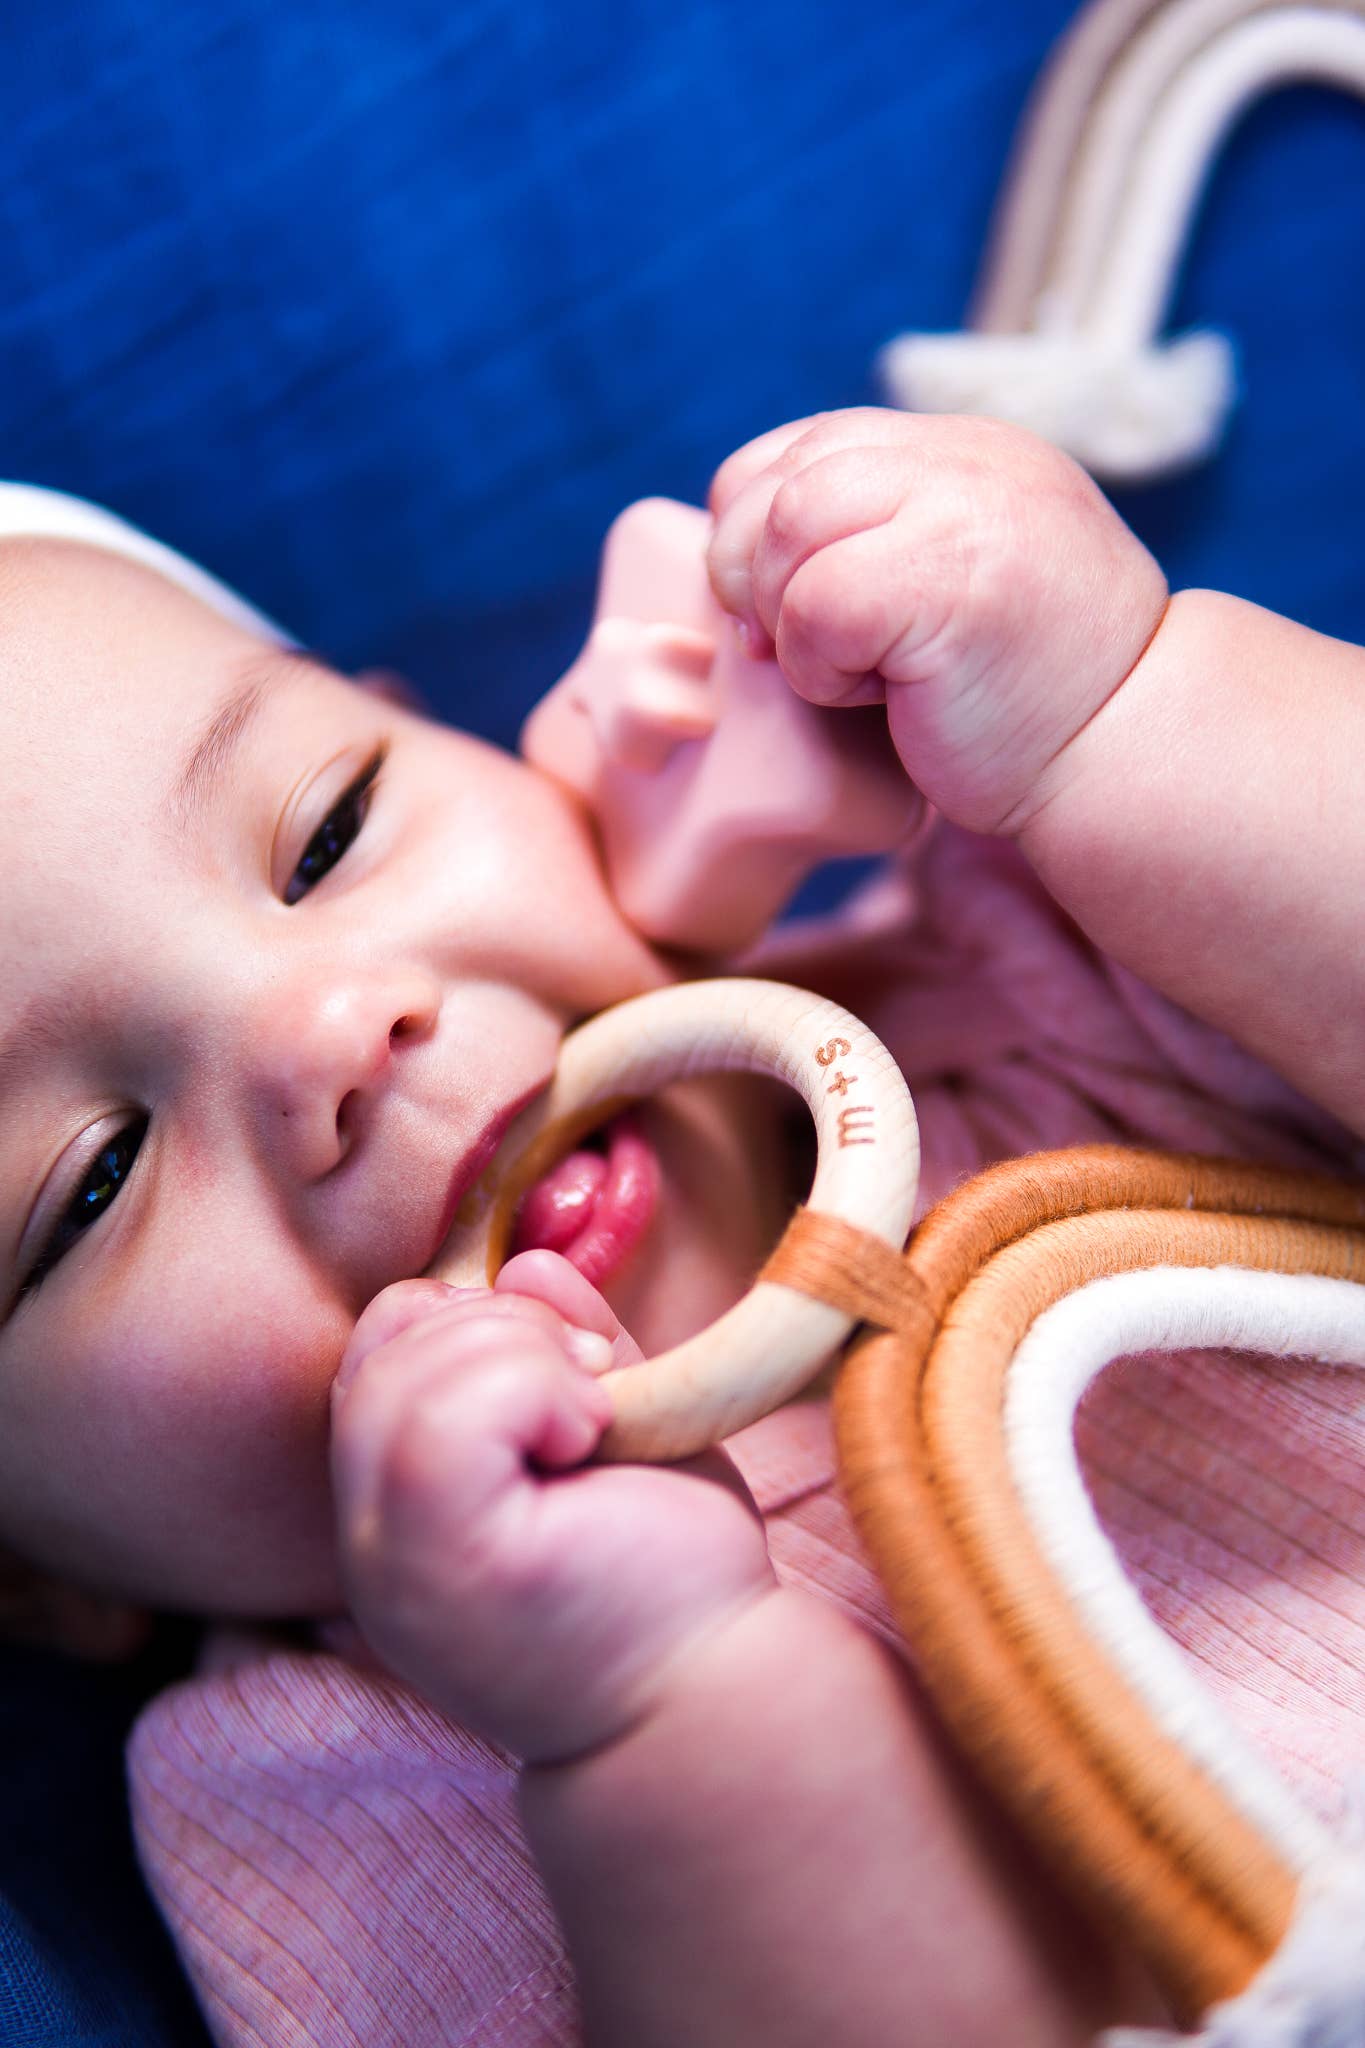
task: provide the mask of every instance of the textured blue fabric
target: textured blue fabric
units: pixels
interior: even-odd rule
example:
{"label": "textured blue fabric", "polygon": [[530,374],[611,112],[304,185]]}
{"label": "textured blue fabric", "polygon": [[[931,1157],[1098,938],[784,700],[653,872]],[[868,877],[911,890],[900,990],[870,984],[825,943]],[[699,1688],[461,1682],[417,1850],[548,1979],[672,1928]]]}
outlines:
{"label": "textured blue fabric", "polygon": [[11,2048],[207,2048],[206,2033],[159,1922],[135,1872],[123,1794],[122,1749],[129,1722],[154,1675],[161,1682],[185,1664],[185,1646],[173,1640],[166,1648],[122,1670],[99,1670],[11,1649],[0,1655],[0,1752],[5,1760],[0,1799],[0,2043]]}
{"label": "textured blue fabric", "polygon": [[[896,330],[959,324],[1013,122],[1050,39],[1070,11],[1063,0],[863,0],[538,4],[265,5],[262,0],[60,0],[12,13],[0,75],[0,471],[89,492],[199,556],[338,659],[405,664],[446,709],[504,735],[569,650],[584,620],[599,533],[621,502],[650,490],[695,497],[717,459],[752,432],[809,410],[871,397],[870,358]],[[1234,139],[1205,210],[1176,317],[1227,324],[1241,342],[1246,399],[1221,462],[1128,508],[1181,580],[1215,581],[1341,632],[1365,635],[1365,601],[1355,559],[1365,269],[1354,257],[1365,220],[1365,119],[1354,104],[1307,90],[1266,104]]]}
{"label": "textured blue fabric", "polygon": [[[1012,126],[1068,0],[534,0],[16,0],[4,9],[0,94],[0,472],[90,494],[190,552],[338,661],[404,667],[444,712],[503,739],[573,650],[587,617],[600,533],[622,503],[651,491],[696,498],[718,460],[749,434],[811,410],[871,399],[873,353],[896,331],[960,325]],[[1173,322],[1221,324],[1239,340],[1245,397],[1222,458],[1199,475],[1130,497],[1124,507],[1179,581],[1216,583],[1346,636],[1365,640],[1365,579],[1360,575],[1365,323],[1365,117],[1356,105],[1304,90],[1266,104],[1235,135],[1204,210]],[[66,1772],[36,1679],[21,1691],[51,1823],[24,1871],[0,1855],[0,2042],[172,2039],[157,1958],[129,1943],[123,1980],[87,1918],[131,1888],[125,1844],[86,1821],[90,1786]],[[148,2000],[141,2030],[125,2016],[140,1971]],[[16,1840],[4,1792],[0,1844]]]}

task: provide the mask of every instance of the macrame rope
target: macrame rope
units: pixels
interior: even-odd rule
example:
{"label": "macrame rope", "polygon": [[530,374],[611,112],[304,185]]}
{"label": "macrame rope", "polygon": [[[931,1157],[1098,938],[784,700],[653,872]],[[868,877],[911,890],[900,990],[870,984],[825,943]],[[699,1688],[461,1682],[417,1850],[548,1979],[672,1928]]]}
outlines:
{"label": "macrame rope", "polygon": [[801,1209],[759,1276],[815,1297],[874,1327],[920,1335],[927,1344],[938,1320],[933,1301],[903,1255],[840,1218],[807,1209]]}
{"label": "macrame rope", "polygon": [[1025,330],[1033,321],[1040,285],[1052,258],[1074,173],[1097,102],[1109,89],[1118,59],[1140,42],[1153,18],[1169,15],[1179,0],[1092,0],[1076,16],[1052,50],[1025,109],[989,235],[987,255],[976,285],[971,324],[977,332],[1010,334]]}
{"label": "macrame rope", "polygon": [[1110,1145],[1091,1145],[1023,1156],[984,1170],[936,1205],[917,1226],[908,1261],[836,1218],[800,1209],[760,1275],[834,1302],[826,1287],[845,1289],[838,1303],[880,1329],[908,1329],[902,1315],[920,1305],[934,1326],[969,1277],[990,1255],[1047,1222],[1101,1210],[1211,1209],[1231,1214],[1268,1215],[1365,1228],[1365,1186],[1325,1174]]}
{"label": "macrame rope", "polygon": [[1101,477],[1135,480],[1179,469],[1212,453],[1236,393],[1233,353],[1225,337],[1210,330],[1160,338],[1185,240],[1214,158],[1229,128],[1255,99],[1285,83],[1307,80],[1365,93],[1365,0],[1092,0],[1055,51],[1028,108],[992,230],[969,329],[963,332],[902,334],[883,349],[879,364],[891,401],[914,411],[977,412],[1026,426],[1068,450]]}
{"label": "macrame rope", "polygon": [[[1283,0],[1097,0],[1083,9],[1052,55],[1024,120],[978,285],[972,326],[982,332],[1016,332],[1041,325],[1088,324],[1088,307],[1143,155],[1158,121],[1166,120],[1169,100],[1195,67],[1224,68],[1216,51],[1234,47],[1239,26],[1265,15],[1351,18],[1365,15],[1360,0],[1314,0],[1313,6],[1286,7]],[[1286,23],[1264,84],[1293,75],[1307,53],[1315,50],[1311,23],[1300,40],[1292,23]],[[1196,186],[1226,127],[1226,122],[1203,129],[1193,176]],[[1183,212],[1170,229],[1178,241],[1188,225]]]}
{"label": "macrame rope", "polygon": [[1011,1476],[1042,1552],[1085,1624],[1159,1722],[1300,1874],[1329,1852],[1332,1837],[1218,1709],[1122,1569],[1091,1502],[1071,1445],[1076,1409],[1087,1386],[1114,1358],[1156,1351],[1215,1348],[1302,1357],[1343,1366],[1365,1365],[1365,1285],[1313,1275],[1223,1267],[1205,1271],[1161,1266],[1101,1277],[1062,1298],[1035,1320],[1018,1347],[1009,1368],[1003,1416],[1006,1454]]}
{"label": "macrame rope", "polygon": [[1158,1265],[1232,1265],[1365,1278],[1365,1190],[1328,1178],[1104,1146],[1013,1161],[981,1176],[930,1213],[915,1235],[903,1276],[844,1227],[804,1214],[797,1218],[764,1274],[815,1293],[836,1285],[845,1304],[886,1331],[854,1346],[834,1392],[841,1474],[856,1519],[925,1679],[956,1738],[1049,1857],[1120,1919],[1181,2010],[1192,2015],[1241,1988],[1278,1944],[1293,1910],[1300,1867],[1189,1758],[1098,1646],[1042,1554],[1008,1467],[1002,1414],[1008,1364],[1024,1334],[1045,1308],[1105,1272]]}
{"label": "macrame rope", "polygon": [[1257,99],[1291,82],[1313,82],[1365,97],[1365,21],[1328,8],[1296,6],[1275,9],[1240,22],[1199,55],[1152,114],[1119,203],[1109,219],[1106,243],[1084,305],[1083,326],[1101,348],[1137,350],[1152,341],[1165,317],[1179,261],[1213,158],[1231,128]]}

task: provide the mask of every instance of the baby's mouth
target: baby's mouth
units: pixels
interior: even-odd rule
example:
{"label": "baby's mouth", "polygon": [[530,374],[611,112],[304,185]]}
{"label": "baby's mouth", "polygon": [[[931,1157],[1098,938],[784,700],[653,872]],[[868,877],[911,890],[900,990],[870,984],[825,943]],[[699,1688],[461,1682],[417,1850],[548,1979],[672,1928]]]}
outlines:
{"label": "baby's mouth", "polygon": [[534,1183],[518,1206],[513,1230],[512,1253],[547,1248],[562,1255],[595,1286],[600,1286],[620,1269],[649,1226],[658,1198],[660,1174],[655,1151],[643,1134],[638,1111],[629,1109],[606,1124]]}

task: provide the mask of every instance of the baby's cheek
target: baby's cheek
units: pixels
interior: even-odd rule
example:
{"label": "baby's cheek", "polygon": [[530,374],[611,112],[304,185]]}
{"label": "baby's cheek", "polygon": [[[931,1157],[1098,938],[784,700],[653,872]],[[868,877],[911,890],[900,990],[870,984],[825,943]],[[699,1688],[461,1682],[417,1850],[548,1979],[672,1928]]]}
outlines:
{"label": "baby's cheek", "polygon": [[312,1303],[261,1302],[236,1313],[195,1317],[183,1307],[147,1340],[134,1325],[119,1332],[89,1418],[118,1487],[102,1504],[90,1534],[98,1539],[102,1518],[116,1552],[121,1546],[131,1571],[146,1575],[145,1596],[214,1609],[251,1613],[297,1612],[334,1603],[333,1524],[327,1457],[330,1387],[350,1325],[343,1312]]}

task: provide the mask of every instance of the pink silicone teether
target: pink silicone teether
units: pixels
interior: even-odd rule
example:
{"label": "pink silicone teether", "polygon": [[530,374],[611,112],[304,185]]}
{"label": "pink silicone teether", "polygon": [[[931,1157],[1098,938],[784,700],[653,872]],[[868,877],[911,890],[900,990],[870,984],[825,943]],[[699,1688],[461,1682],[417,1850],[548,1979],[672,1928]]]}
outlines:
{"label": "pink silicone teether", "polygon": [[530,762],[574,789],[594,812],[610,884],[628,918],[655,942],[714,953],[731,953],[759,936],[807,872],[830,858],[886,851],[907,837],[923,815],[923,803],[892,748],[882,708],[820,711],[794,695],[775,661],[752,659],[711,593],[704,568],[710,518],[697,509],[657,498],[630,506],[615,523],[605,544],[594,625],[581,656],[530,716],[521,738]]}

